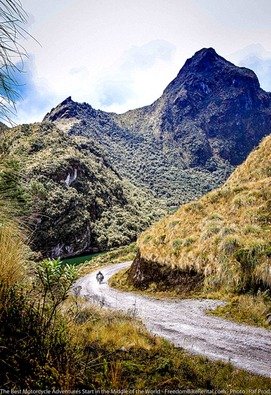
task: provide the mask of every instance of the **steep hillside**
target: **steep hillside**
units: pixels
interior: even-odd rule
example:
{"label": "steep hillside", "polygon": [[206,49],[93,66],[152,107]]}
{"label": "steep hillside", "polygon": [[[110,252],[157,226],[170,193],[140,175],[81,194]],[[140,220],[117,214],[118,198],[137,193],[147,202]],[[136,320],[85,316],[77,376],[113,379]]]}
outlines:
{"label": "steep hillside", "polygon": [[40,251],[43,256],[62,257],[88,252],[100,251],[126,244],[136,239],[137,235],[162,214],[157,208],[157,203],[147,197],[145,193],[139,190],[126,181],[122,179],[105,159],[93,140],[75,136],[69,136],[59,129],[53,123],[44,123],[28,125],[22,125],[2,133],[0,142],[1,148],[10,158],[1,174],[0,185],[4,185],[7,191],[9,184],[18,184],[13,195],[23,205],[23,214],[27,215],[31,230],[31,246],[36,251]]}
{"label": "steep hillside", "polygon": [[271,288],[271,137],[267,136],[258,148],[254,150],[243,164],[237,168],[226,183],[220,188],[207,194],[199,200],[182,206],[176,213],[161,220],[141,235],[138,242],[139,248],[139,253],[130,270],[129,279],[136,287],[145,288],[154,283],[162,289],[176,287],[180,292],[204,286],[208,289],[220,289],[245,292],[244,291]]}
{"label": "steep hillside", "polygon": [[53,122],[71,135],[82,135],[96,140],[110,162],[121,175],[129,178],[135,185],[148,188],[157,197],[165,199],[170,206],[179,205],[192,200],[223,184],[235,167],[241,163],[264,136],[271,132],[271,95],[261,89],[256,75],[250,70],[238,67],[219,56],[213,48],[201,50],[185,63],[177,76],[167,87],[160,98],[151,105],[122,114],[108,113],[94,109],[86,103],[80,104],[67,99],[45,116],[45,120]]}

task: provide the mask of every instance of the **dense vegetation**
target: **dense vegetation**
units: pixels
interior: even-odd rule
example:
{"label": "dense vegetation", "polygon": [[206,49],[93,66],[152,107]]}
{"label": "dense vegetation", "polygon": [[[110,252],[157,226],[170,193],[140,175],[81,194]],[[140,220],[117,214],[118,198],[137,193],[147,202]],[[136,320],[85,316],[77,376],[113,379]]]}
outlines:
{"label": "dense vegetation", "polygon": [[[223,390],[268,390],[270,386],[270,379],[258,376],[236,369],[232,365],[219,362],[211,362],[205,358],[192,356],[160,339],[149,335],[133,314],[127,316],[110,312],[99,306],[90,306],[88,302],[75,296],[68,299],[68,289],[77,275],[73,267],[64,266],[58,261],[43,260],[38,264],[31,262],[31,252],[27,246],[25,234],[29,233],[19,221],[15,219],[27,214],[27,209],[31,209],[27,187],[27,170],[23,175],[16,159],[10,160],[5,156],[1,171],[0,240],[0,367],[1,371],[0,384],[3,389],[60,389],[64,390],[79,389],[160,389],[162,394],[166,389]],[[98,263],[106,264],[113,259],[127,259],[135,249],[127,248],[107,256],[102,255],[88,265],[88,270],[97,268]],[[255,163],[247,161],[246,167],[250,172],[253,185],[269,176],[269,166],[255,167]],[[263,165],[270,151],[270,139],[267,139],[261,148],[254,154]],[[231,178],[240,188],[239,176],[242,182],[247,182],[248,174],[239,170]],[[25,169],[35,169],[37,162],[22,162]],[[22,151],[28,154],[28,142],[22,138]],[[20,146],[13,143],[12,153],[16,158],[16,153]],[[41,134],[40,125],[36,125],[37,131]],[[267,218],[264,209],[261,218]],[[217,190],[212,196],[220,196]],[[41,152],[39,164],[43,162]],[[56,135],[61,133],[53,128]],[[247,190],[241,188],[240,193]],[[59,159],[60,163],[64,152]]]}
{"label": "dense vegetation", "polygon": [[[209,193],[201,199],[182,206],[176,213],[161,220],[141,235],[138,242],[139,248],[139,254],[130,275],[130,280],[139,286],[147,287],[154,279],[150,275],[152,266],[156,265],[156,276],[159,283],[159,269],[161,276],[166,268],[179,274],[181,280],[175,285],[181,289],[185,287],[186,282],[184,274],[189,281],[193,275],[197,275],[201,285],[206,290],[223,290],[227,292],[243,293],[250,291],[256,292],[270,290],[271,286],[271,239],[270,234],[271,208],[270,173],[271,165],[271,139],[269,135],[248,158],[232,175],[223,187]],[[141,283],[137,277],[136,272],[144,276],[145,284]]]}
{"label": "dense vegetation", "polygon": [[30,125],[22,125],[1,133],[1,149],[9,157],[5,162],[5,170],[1,173],[0,183],[6,190],[11,189],[17,196],[17,200],[21,202],[22,212],[27,218],[32,230],[31,245],[34,250],[45,256],[65,256],[74,255],[87,251],[93,252],[105,250],[127,244],[135,240],[138,234],[148,226],[164,212],[158,208],[158,202],[120,177],[106,160],[93,140],[75,136],[69,136],[57,128],[51,123],[43,123]]}

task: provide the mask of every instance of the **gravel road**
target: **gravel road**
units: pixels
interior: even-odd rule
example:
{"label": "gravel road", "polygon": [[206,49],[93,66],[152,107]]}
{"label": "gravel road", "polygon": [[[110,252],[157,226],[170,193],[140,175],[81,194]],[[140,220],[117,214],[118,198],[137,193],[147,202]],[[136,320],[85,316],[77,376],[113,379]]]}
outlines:
{"label": "gravel road", "polygon": [[129,266],[132,262],[125,262],[103,268],[102,271],[105,277],[104,282],[100,285],[96,280],[96,272],[79,279],[74,286],[80,288],[80,296],[88,296],[90,301],[101,304],[111,309],[135,312],[142,320],[149,331],[165,338],[179,346],[195,354],[202,355],[212,359],[228,361],[237,367],[243,369],[266,376],[271,377],[271,331],[260,328],[239,324],[216,317],[206,315],[204,311],[214,309],[224,302],[213,300],[191,299],[175,301],[171,300],[160,300],[127,292],[120,292],[109,287],[108,280],[115,273]]}

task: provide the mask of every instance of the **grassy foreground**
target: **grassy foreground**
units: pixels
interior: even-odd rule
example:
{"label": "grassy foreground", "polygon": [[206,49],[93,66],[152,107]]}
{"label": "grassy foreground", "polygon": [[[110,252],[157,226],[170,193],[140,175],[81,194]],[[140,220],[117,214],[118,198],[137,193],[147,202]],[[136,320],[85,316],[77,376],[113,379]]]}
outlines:
{"label": "grassy foreground", "polygon": [[230,364],[219,362],[212,362],[203,357],[192,356],[182,350],[177,348],[160,338],[152,336],[147,332],[141,322],[131,315],[124,315],[120,313],[114,313],[102,308],[90,306],[82,301],[81,312],[78,317],[76,325],[73,324],[71,329],[77,332],[76,342],[92,349],[92,363],[86,370],[86,374],[91,377],[95,388],[118,389],[160,389],[161,393],[166,389],[224,390],[234,389],[238,390],[265,389],[270,388],[271,380],[236,369]]}
{"label": "grassy foreground", "polygon": [[[127,315],[109,311],[100,306],[94,306],[85,300],[75,296],[64,297],[58,291],[61,283],[61,291],[70,280],[71,272],[60,269],[57,263],[48,263],[37,265],[36,273],[32,271],[31,283],[23,276],[14,277],[13,283],[7,283],[5,273],[1,275],[0,334],[0,388],[7,390],[29,389],[68,390],[97,390],[159,390],[161,394],[170,389],[193,389],[199,391],[210,390],[217,391],[269,389],[271,385],[271,380],[239,370],[229,364],[220,362],[212,362],[202,357],[192,356],[182,350],[175,347],[162,339],[149,334],[133,312]],[[27,261],[20,244],[16,243],[22,254],[15,255],[6,263],[5,270],[14,266],[27,268]],[[44,271],[57,281],[57,288],[51,279],[49,283],[54,299],[48,293],[39,280],[44,278]],[[93,259],[84,269],[89,271],[106,262],[106,255]],[[128,257],[134,247],[109,254],[114,261],[123,260],[123,253]],[[56,299],[62,301],[54,308]]]}

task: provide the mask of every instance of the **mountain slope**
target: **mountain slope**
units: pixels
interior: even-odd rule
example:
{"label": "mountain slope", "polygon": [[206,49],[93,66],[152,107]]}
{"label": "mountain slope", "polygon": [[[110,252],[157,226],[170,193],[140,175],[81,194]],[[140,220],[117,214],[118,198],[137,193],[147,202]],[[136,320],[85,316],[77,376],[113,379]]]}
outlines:
{"label": "mountain slope", "polygon": [[75,136],[69,136],[59,129],[54,124],[45,122],[29,125],[22,125],[7,131],[1,134],[1,148],[10,159],[6,173],[2,172],[0,180],[18,180],[18,190],[17,197],[24,200],[24,208],[32,230],[31,245],[34,250],[41,252],[43,256],[62,257],[80,254],[84,252],[91,252],[100,251],[126,244],[136,239],[137,235],[161,215],[162,211],[157,208],[157,203],[147,197],[145,193],[139,190],[119,176],[105,159],[93,140]]}
{"label": "mountain slope", "polygon": [[177,287],[181,292],[198,286],[213,290],[221,288],[232,291],[244,291],[271,288],[271,144],[271,136],[267,136],[258,148],[253,151],[242,165],[238,167],[225,184],[220,188],[207,194],[199,200],[184,205],[174,214],[161,220],[141,235],[138,241],[139,253],[130,271],[129,277],[131,282],[136,286],[144,288],[155,282],[163,289],[169,287]]}
{"label": "mountain slope", "polygon": [[222,185],[237,165],[241,163],[264,136],[271,132],[271,95],[261,89],[256,75],[250,70],[238,67],[219,56],[213,48],[201,50],[185,63],[178,75],[165,89],[162,96],[151,105],[122,114],[108,113],[94,109],[86,103],[80,104],[73,102],[70,97],[46,115],[45,120],[52,121],[72,135],[81,135],[95,139],[103,150],[107,158],[120,175],[127,177],[136,185],[151,190],[154,196],[165,199],[169,205],[179,205],[202,195],[218,186]]}

